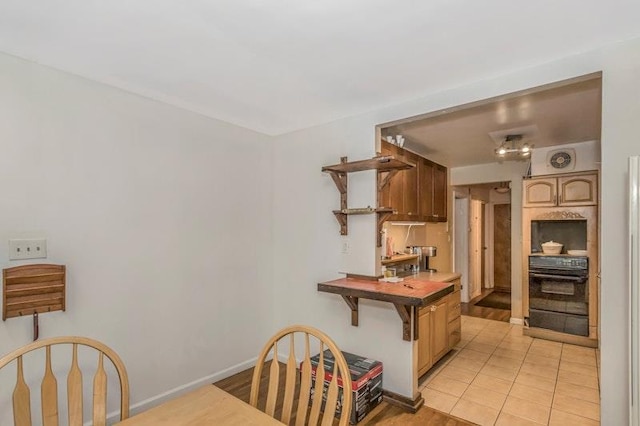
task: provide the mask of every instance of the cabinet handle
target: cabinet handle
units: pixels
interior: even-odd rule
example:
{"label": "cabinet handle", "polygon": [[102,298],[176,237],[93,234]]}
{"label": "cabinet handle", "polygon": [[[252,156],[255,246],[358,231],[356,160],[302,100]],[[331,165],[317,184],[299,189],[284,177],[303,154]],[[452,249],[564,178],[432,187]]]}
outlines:
{"label": "cabinet handle", "polygon": [[430,308],[431,313],[432,312],[435,312],[437,309],[438,308],[434,305],[433,304]]}

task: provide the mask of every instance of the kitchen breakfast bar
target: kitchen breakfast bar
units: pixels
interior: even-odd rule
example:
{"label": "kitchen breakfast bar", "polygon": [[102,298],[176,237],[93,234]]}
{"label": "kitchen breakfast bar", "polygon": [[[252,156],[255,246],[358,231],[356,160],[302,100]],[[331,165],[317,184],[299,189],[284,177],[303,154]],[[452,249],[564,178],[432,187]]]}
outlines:
{"label": "kitchen breakfast bar", "polygon": [[418,315],[418,310],[434,303],[459,290],[459,273],[437,273],[423,272],[405,277],[400,282],[388,282],[378,281],[377,277],[370,277],[347,274],[346,277],[318,284],[318,291],[332,293],[340,295],[351,309],[351,322],[353,326],[358,326],[358,302],[359,298],[382,301],[392,303],[396,309],[402,321],[403,339],[408,341],[419,339],[419,330],[418,321],[414,321],[414,328],[411,327],[411,315],[413,310],[416,319]]}

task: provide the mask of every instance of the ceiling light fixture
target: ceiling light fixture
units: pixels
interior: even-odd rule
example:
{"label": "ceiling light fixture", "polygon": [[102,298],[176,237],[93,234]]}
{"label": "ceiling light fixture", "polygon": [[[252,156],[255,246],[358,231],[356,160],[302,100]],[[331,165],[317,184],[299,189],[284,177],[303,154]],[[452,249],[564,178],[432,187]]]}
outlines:
{"label": "ceiling light fixture", "polygon": [[523,135],[519,134],[512,135],[507,135],[504,142],[495,151],[496,155],[501,158],[514,160],[521,160],[529,158],[533,147],[534,146],[527,143],[521,143],[523,139]]}

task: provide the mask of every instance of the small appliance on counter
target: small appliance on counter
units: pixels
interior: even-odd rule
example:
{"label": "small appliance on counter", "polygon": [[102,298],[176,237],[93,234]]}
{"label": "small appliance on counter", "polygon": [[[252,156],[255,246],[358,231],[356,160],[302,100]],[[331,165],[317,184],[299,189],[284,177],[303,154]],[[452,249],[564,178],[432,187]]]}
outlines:
{"label": "small appliance on counter", "polygon": [[423,258],[424,256],[424,264],[425,266],[424,271],[427,272],[437,272],[437,270],[429,267],[429,258],[431,257],[435,257],[437,254],[437,248],[434,246],[423,246],[422,248],[421,246],[422,254]]}

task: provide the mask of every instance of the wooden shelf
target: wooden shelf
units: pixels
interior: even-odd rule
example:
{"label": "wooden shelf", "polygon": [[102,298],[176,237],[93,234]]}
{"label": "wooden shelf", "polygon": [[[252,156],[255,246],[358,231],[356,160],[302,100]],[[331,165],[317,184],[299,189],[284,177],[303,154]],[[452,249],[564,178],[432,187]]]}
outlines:
{"label": "wooden shelf", "polygon": [[384,265],[389,265],[402,262],[418,259],[420,255],[414,254],[403,254],[401,255],[397,255],[393,256],[389,259],[385,259],[381,260],[381,264]]}
{"label": "wooden shelf", "polygon": [[409,169],[417,165],[397,159],[393,156],[378,156],[371,159],[363,160],[352,162],[347,162],[329,166],[322,167],[322,172],[347,173],[371,170],[376,170],[380,172],[384,172],[394,170],[400,170]]}
{"label": "wooden shelf", "polygon": [[409,169],[417,165],[399,160],[392,156],[379,156],[371,159],[352,162],[347,162],[347,157],[342,157],[340,164],[322,167],[322,171],[330,174],[340,194],[340,210],[334,210],[333,212],[340,225],[340,235],[348,235],[348,225],[347,216],[352,215],[371,214],[375,213],[378,215],[377,222],[377,245],[381,246],[381,237],[380,232],[382,228],[382,224],[391,216],[397,212],[394,209],[385,207],[374,208],[370,207],[362,208],[348,208],[347,203],[347,191],[348,187],[347,174],[352,172],[356,172],[370,170],[376,170],[378,173],[378,191],[381,191],[400,170]]}

